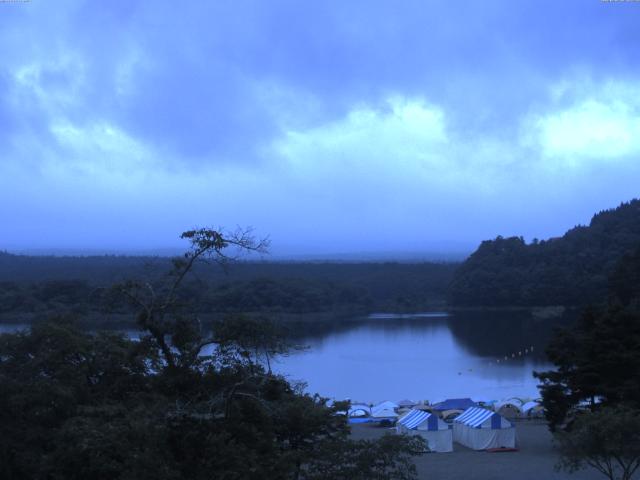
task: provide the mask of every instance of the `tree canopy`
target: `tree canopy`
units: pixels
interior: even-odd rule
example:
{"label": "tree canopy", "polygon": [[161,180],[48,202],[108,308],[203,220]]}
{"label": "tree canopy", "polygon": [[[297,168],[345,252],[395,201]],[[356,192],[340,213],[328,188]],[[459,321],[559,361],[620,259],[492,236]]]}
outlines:
{"label": "tree canopy", "polygon": [[543,241],[534,240],[528,245],[522,237],[504,238],[500,236],[494,240],[482,242],[478,249],[464,262],[456,272],[449,288],[449,302],[456,306],[540,306],[551,305],[584,306],[607,299],[608,278],[624,256],[633,251],[640,245],[640,200],[635,199],[614,209],[603,211],[593,216],[589,226],[578,226],[566,232],[564,236]]}
{"label": "tree canopy", "polygon": [[611,480],[630,480],[640,466],[640,410],[621,406],[607,407],[589,415],[585,415],[579,418],[570,432],[564,432],[556,435],[561,456],[560,467],[572,472],[577,471],[589,466],[595,469]]}
{"label": "tree canopy", "polygon": [[640,348],[640,275],[640,249],[622,258],[610,278],[608,302],[603,306],[587,307],[574,327],[558,330],[545,352],[557,369],[534,374],[542,381],[540,388],[551,429],[563,424],[580,408],[597,409],[599,405],[605,406],[623,403],[640,409]]}
{"label": "tree canopy", "polygon": [[10,479],[234,479],[391,479],[415,479],[416,469],[410,458],[425,448],[419,438],[395,436],[376,441],[351,441],[345,416],[338,414],[347,407],[339,402],[329,408],[326,399],[309,393],[270,371],[263,358],[286,351],[287,347],[271,324],[240,318],[223,319],[210,332],[202,328],[197,318],[180,301],[179,290],[196,261],[207,256],[224,262],[226,249],[235,240],[241,248],[259,248],[251,237],[226,237],[218,231],[202,230],[183,236],[192,242],[190,251],[176,262],[164,285],[129,282],[116,286],[136,306],[141,335],[137,342],[115,333],[93,333],[82,331],[64,319],[33,325],[29,331],[0,335],[0,456],[0,477]]}

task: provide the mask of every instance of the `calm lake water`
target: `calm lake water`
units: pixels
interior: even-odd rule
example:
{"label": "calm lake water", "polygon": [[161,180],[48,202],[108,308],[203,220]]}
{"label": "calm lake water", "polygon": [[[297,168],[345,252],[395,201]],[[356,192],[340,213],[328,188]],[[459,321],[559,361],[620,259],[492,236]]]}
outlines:
{"label": "calm lake water", "polygon": [[[388,399],[397,401],[403,399],[436,401],[456,397],[470,397],[476,400],[499,400],[514,397],[538,397],[537,380],[532,377],[532,371],[552,368],[543,353],[554,326],[567,322],[535,320],[527,313],[470,312],[451,314],[435,312],[429,312],[411,315],[375,314],[368,317],[332,324],[296,341],[308,346],[307,350],[278,359],[272,367],[292,380],[307,382],[307,391],[336,399],[350,398],[354,401],[376,402]],[[0,333],[26,327],[26,325],[0,325]],[[133,338],[139,336],[137,331],[125,331]]]}
{"label": "calm lake water", "polygon": [[554,322],[533,320],[529,314],[470,313],[451,315],[444,313],[426,313],[415,315],[373,315],[368,318],[355,321],[319,336],[305,338],[304,342],[310,349],[279,360],[275,369],[293,381],[302,380],[308,384],[307,391],[338,399],[350,398],[354,401],[376,402],[388,399],[397,401],[403,399],[436,401],[454,397],[470,397],[476,400],[498,400],[513,397],[538,397],[537,380],[532,377],[532,371],[551,368],[543,353]]}

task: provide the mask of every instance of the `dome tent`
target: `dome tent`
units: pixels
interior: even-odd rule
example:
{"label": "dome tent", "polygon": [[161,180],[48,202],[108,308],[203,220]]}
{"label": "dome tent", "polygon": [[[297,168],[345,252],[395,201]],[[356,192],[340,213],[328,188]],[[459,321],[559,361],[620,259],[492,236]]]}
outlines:
{"label": "dome tent", "polygon": [[467,409],[453,421],[453,440],[474,450],[483,450],[493,448],[515,448],[516,444],[516,437],[515,428],[512,423],[507,420],[497,413],[483,408],[476,407],[472,407]]}
{"label": "dome tent", "polygon": [[504,417],[510,419],[514,419],[520,417],[522,414],[521,406],[515,400],[509,400],[504,402],[498,402],[493,405],[494,410],[499,414]]}
{"label": "dome tent", "polygon": [[352,404],[347,412],[348,418],[348,423],[365,423],[370,421],[371,411],[370,406],[363,404]]}
{"label": "dome tent", "polygon": [[452,431],[449,426],[434,414],[422,410],[414,409],[399,419],[396,425],[396,432],[400,434],[405,434],[420,435],[427,443],[430,451],[441,452],[453,452],[452,439]]}
{"label": "dome tent", "polygon": [[522,411],[524,416],[528,418],[544,418],[544,409],[542,405],[538,402],[534,401],[526,402],[522,407]]}

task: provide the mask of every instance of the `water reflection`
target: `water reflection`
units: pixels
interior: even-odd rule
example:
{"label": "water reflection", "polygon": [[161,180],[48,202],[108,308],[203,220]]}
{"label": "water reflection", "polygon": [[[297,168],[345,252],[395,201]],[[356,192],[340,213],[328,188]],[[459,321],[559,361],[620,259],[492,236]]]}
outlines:
{"label": "water reflection", "polygon": [[[372,402],[388,399],[404,399],[437,401],[449,397],[471,397],[477,400],[496,400],[512,397],[538,397],[537,382],[532,376],[533,371],[551,368],[543,353],[554,327],[568,324],[574,319],[569,315],[561,319],[537,320],[527,312],[457,312],[453,315],[437,312],[412,316],[387,314],[329,322],[304,321],[292,330],[296,343],[308,345],[308,349],[278,360],[274,368],[292,380],[306,381],[310,392],[340,399],[344,398]],[[0,324],[0,334],[29,327],[25,324]],[[138,339],[141,333],[133,329],[119,329],[131,338]]]}
{"label": "water reflection", "polygon": [[330,327],[322,334],[306,336],[303,340],[310,348],[280,360],[277,369],[293,380],[301,379],[307,382],[309,391],[337,398],[350,398],[369,402],[404,398],[438,400],[447,397],[467,396],[487,400],[512,397],[538,397],[537,382],[532,376],[532,371],[550,368],[544,356],[544,348],[558,320],[536,320],[528,313],[492,313],[466,312],[450,316],[380,317],[358,319]]}

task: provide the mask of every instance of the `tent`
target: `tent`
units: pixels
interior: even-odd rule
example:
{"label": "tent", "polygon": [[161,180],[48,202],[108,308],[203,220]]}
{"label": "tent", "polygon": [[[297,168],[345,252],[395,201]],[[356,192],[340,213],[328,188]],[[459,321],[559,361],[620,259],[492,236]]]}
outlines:
{"label": "tent", "polygon": [[371,414],[371,410],[369,406],[364,404],[352,404],[349,409],[348,414],[349,417],[357,417],[368,416]]}
{"label": "tent", "polygon": [[396,425],[396,432],[400,434],[407,434],[420,435],[427,443],[430,451],[441,452],[453,452],[452,439],[452,431],[447,424],[435,415],[425,411],[414,409],[399,419]]}
{"label": "tent", "polygon": [[476,402],[473,401],[469,398],[457,398],[455,399],[447,399],[434,405],[433,404],[433,409],[438,411],[451,410],[464,410],[468,408],[477,406]]}
{"label": "tent", "polygon": [[529,418],[542,418],[544,415],[544,408],[540,403],[533,401],[523,404],[522,409],[523,415]]}
{"label": "tent", "polygon": [[348,411],[348,423],[365,423],[370,421],[371,410],[369,406],[364,404],[352,404]]}
{"label": "tent", "polygon": [[516,444],[516,438],[515,427],[507,420],[497,413],[483,408],[475,407],[471,407],[466,410],[453,421],[453,437],[456,442],[475,450],[483,450],[491,448],[499,448],[504,447],[511,448],[515,448]]}
{"label": "tent", "polygon": [[373,419],[389,419],[394,420],[398,418],[398,414],[395,410],[389,409],[380,409],[372,412],[372,415],[371,415]]}
{"label": "tent", "polygon": [[504,417],[511,419],[517,418],[521,416],[522,412],[520,405],[516,401],[511,400],[504,402],[498,402],[493,405],[494,410],[499,414]]}
{"label": "tent", "polygon": [[378,413],[387,412],[393,412],[393,415],[397,417],[396,410],[400,406],[396,403],[391,401],[385,401],[376,405],[371,408],[371,412],[372,416],[380,417],[378,416],[385,416]]}
{"label": "tent", "polygon": [[390,426],[397,420],[398,416],[397,410],[398,406],[395,402],[385,401],[371,408],[371,420],[374,422],[379,422],[382,426],[386,425]]}
{"label": "tent", "polygon": [[521,408],[523,404],[527,402],[528,399],[524,399],[516,397],[512,397],[501,403],[510,403],[518,407],[519,408]]}
{"label": "tent", "polygon": [[407,399],[403,399],[398,402],[398,406],[401,408],[411,408],[418,404],[418,403]]}

